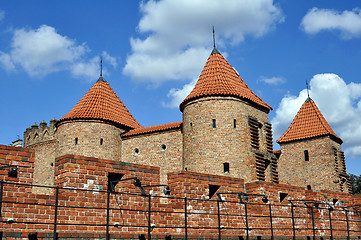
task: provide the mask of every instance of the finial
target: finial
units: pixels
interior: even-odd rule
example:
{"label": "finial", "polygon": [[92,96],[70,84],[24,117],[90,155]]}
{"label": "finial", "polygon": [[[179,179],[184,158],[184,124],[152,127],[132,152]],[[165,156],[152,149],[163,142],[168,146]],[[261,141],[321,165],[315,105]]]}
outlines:
{"label": "finial", "polygon": [[307,79],[306,80],[306,84],[308,99],[307,97],[306,102],[309,102],[311,99],[309,93],[309,87]]}
{"label": "finial", "polygon": [[101,55],[100,68],[100,77],[102,77],[102,57]]}
{"label": "finial", "polygon": [[214,48],[216,48],[215,37],[215,33],[214,26],[212,26],[213,28],[213,38]]}

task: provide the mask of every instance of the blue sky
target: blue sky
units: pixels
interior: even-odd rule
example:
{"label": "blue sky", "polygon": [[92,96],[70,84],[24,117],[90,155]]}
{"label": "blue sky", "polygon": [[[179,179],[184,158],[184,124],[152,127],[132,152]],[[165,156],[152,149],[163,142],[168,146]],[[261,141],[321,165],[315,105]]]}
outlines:
{"label": "blue sky", "polygon": [[343,147],[347,161],[347,172],[361,175],[361,99],[360,69],[361,47],[361,12],[358,0],[343,1],[333,0],[307,1],[281,0],[277,1],[263,0],[176,0],[142,1],[127,0],[117,1],[21,1],[13,0],[0,2],[0,143],[6,145],[20,137],[28,126],[43,120],[47,122],[54,117],[58,119],[67,113],[93,85],[99,76],[99,57],[103,56],[103,75],[136,119],[144,126],[148,126],[182,120],[178,105],[192,88],[202,69],[212,49],[212,25],[215,25],[217,47],[254,92],[274,108],[269,115],[273,127],[275,141],[285,131],[307,96],[305,82],[310,81],[310,94],[333,129],[344,141]]}

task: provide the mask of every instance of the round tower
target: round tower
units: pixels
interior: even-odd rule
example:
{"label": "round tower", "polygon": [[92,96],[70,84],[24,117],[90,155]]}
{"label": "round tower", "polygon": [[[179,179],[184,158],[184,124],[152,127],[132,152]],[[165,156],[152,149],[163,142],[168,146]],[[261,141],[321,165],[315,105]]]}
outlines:
{"label": "round tower", "polygon": [[120,160],[121,154],[121,135],[125,132],[141,126],[134,118],[104,78],[100,77],[98,80],[69,113],[56,122],[58,146],[57,151],[57,156],[61,156],[66,154],[70,154],[114,160]]}
{"label": "round tower", "polygon": [[272,162],[271,155],[273,149],[271,128],[268,122],[268,113],[272,108],[250,90],[247,85],[233,68],[219,52],[215,47],[206,63],[204,68],[193,90],[180,105],[180,109],[183,113],[183,162],[185,170],[220,175],[224,174],[230,176],[243,178],[247,182],[257,180],[271,180],[272,170],[270,170],[267,178],[267,167]]}

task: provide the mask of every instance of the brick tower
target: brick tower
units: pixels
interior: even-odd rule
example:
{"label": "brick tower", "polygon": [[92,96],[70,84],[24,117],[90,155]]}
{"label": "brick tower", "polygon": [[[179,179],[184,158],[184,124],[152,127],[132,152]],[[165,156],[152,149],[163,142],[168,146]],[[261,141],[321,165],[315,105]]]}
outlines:
{"label": "brick tower", "polygon": [[56,122],[58,143],[57,155],[72,154],[120,161],[121,153],[121,136],[124,132],[141,126],[134,118],[104,78],[100,77],[90,90],[82,98],[71,111]]}
{"label": "brick tower", "polygon": [[269,124],[268,113],[272,108],[254,93],[252,91],[216,48],[214,48],[206,63],[204,68],[193,90],[180,105],[180,109],[183,113],[183,164],[185,169],[191,171],[221,175],[227,175],[242,178],[247,182],[258,180],[278,182],[277,163],[273,154],[272,135],[271,125]]}
{"label": "brick tower", "polygon": [[282,183],[294,185],[316,190],[326,190],[344,192],[350,193],[351,189],[349,176],[346,173],[345,159],[344,154],[341,150],[342,140],[336,135],[323,116],[312,99],[308,97],[302,106],[287,130],[277,141],[281,147],[281,154],[279,158],[279,164],[280,182]]}

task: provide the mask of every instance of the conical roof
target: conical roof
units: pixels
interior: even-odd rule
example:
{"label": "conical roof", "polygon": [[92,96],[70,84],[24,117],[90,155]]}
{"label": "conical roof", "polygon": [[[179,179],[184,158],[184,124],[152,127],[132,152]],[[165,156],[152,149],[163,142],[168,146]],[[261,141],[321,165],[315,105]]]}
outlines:
{"label": "conical roof", "polygon": [[114,123],[118,125],[122,125],[132,129],[142,127],[135,119],[131,114],[126,107],[113,90],[105,79],[101,77],[98,80],[91,88],[81,99],[70,112],[61,118],[57,123],[58,126],[62,121],[66,120],[87,119],[92,119],[108,121]]}
{"label": "conical roof", "polygon": [[216,48],[214,48],[206,63],[198,80],[195,86],[192,91],[183,101],[179,106],[182,112],[184,104],[190,101],[201,97],[212,96],[231,96],[238,97],[246,101],[254,103],[268,111],[273,109],[253,92],[247,85],[235,70],[219,52]]}
{"label": "conical roof", "polygon": [[342,143],[342,140],[335,133],[325,119],[314,102],[311,98],[307,98],[300,109],[287,130],[277,141],[279,143],[283,143],[298,140],[311,138],[319,136],[331,135],[337,142]]}

